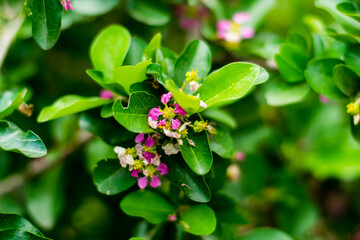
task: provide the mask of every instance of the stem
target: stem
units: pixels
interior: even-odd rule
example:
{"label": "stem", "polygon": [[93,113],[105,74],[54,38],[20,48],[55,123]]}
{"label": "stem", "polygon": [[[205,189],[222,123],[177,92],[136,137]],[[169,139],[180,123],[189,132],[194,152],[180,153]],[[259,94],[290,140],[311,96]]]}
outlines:
{"label": "stem", "polygon": [[185,81],[185,82],[179,90],[182,92],[183,90],[189,82],[187,81]]}
{"label": "stem", "polygon": [[204,120],[201,114],[199,113],[197,113],[197,114],[201,120],[201,121],[205,121]]}

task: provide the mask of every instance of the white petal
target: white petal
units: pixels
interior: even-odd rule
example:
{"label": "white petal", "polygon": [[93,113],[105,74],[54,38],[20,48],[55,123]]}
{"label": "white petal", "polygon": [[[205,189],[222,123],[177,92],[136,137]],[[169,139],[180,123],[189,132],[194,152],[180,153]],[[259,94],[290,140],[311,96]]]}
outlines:
{"label": "white petal", "polygon": [[354,124],[355,126],[359,124],[360,120],[360,114],[359,114],[357,115],[356,115],[352,118],[354,118]]}
{"label": "white petal", "polygon": [[145,176],[149,176],[149,170],[143,169],[143,173]]}
{"label": "white petal", "polygon": [[160,163],[160,159],[161,155],[160,154],[156,154],[156,156],[152,159],[151,163],[156,166],[160,165],[161,161]]}
{"label": "white petal", "polygon": [[126,163],[130,165],[134,165],[134,159],[132,155],[125,155],[126,161]]}
{"label": "white petal", "polygon": [[151,117],[148,117],[148,124],[151,128],[156,129],[157,127],[158,122],[153,120]]}
{"label": "white petal", "polygon": [[185,130],[187,125],[191,123],[192,122],[185,122],[179,129],[178,131],[181,132]]}
{"label": "white petal", "polygon": [[176,138],[180,138],[181,136],[179,133],[170,131],[171,130],[165,129],[164,130],[164,134],[169,137]]}
{"label": "white petal", "polygon": [[195,143],[190,139],[188,139],[190,145],[195,147]]}
{"label": "white petal", "polygon": [[[177,154],[180,150],[178,144],[175,144],[175,145],[171,143],[169,143],[164,146],[162,146],[162,148],[164,151],[166,155],[170,155]],[[181,140],[182,141],[180,138],[179,141]]]}
{"label": "white petal", "polygon": [[206,107],[207,109],[207,104],[202,100],[200,100],[200,106],[205,109]]}
{"label": "white petal", "polygon": [[117,154],[119,158],[124,155],[125,155],[126,151],[126,149],[122,147],[117,146],[114,148],[114,152],[117,153]]}

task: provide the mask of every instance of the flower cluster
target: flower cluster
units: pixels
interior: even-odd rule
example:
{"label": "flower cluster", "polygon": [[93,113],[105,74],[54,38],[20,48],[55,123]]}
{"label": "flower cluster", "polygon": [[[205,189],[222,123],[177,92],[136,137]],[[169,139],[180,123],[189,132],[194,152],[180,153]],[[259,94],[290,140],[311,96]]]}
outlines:
{"label": "flower cluster", "polygon": [[[166,175],[169,171],[168,167],[160,161],[161,155],[157,153],[156,146],[157,146],[158,134],[154,134],[154,136],[148,135],[145,140],[145,134],[138,134],[135,139],[135,147],[125,149],[125,148],[117,146],[114,150],[117,154],[120,161],[121,166],[124,168],[128,168],[131,172],[131,176],[138,178],[138,185],[142,190],[147,186],[150,178],[150,186],[155,188],[161,185],[159,175]],[[143,175],[142,177],[139,177],[139,173]]]}
{"label": "flower cluster", "polygon": [[253,28],[244,26],[250,19],[250,15],[248,13],[244,12],[239,12],[234,14],[232,20],[225,20],[225,19],[218,21],[217,26],[217,37],[222,40],[224,41],[224,46],[230,48],[230,49],[234,49],[238,48],[238,46],[242,39],[248,39],[253,37],[254,35],[254,30]]}
{"label": "flower cluster", "polygon": [[71,10],[75,10],[75,9],[71,4],[71,0],[64,0],[62,1],[61,2],[61,3],[66,11]]}
{"label": "flower cluster", "polygon": [[347,105],[347,113],[353,116],[354,120],[354,125],[358,125],[360,121],[360,100],[355,101],[357,102],[352,102]]}

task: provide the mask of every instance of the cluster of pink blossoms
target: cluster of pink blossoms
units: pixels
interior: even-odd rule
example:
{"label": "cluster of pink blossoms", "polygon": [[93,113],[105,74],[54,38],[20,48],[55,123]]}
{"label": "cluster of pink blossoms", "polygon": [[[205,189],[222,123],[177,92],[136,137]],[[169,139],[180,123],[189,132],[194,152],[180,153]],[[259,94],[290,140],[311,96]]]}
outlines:
{"label": "cluster of pink blossoms", "polygon": [[254,29],[250,27],[246,27],[242,25],[246,24],[250,19],[250,15],[248,13],[244,12],[239,12],[234,14],[232,20],[225,20],[225,19],[218,21],[217,26],[217,37],[225,42],[225,46],[236,48],[243,38],[244,39],[248,39],[253,37],[254,35]]}
{"label": "cluster of pink blossoms", "polygon": [[61,3],[66,11],[71,10],[75,10],[75,9],[71,4],[71,0],[64,0],[62,1],[61,2]]}
{"label": "cluster of pink blossoms", "polygon": [[[155,188],[161,185],[159,175],[166,175],[169,171],[168,166],[160,161],[161,155],[157,153],[156,146],[158,145],[159,135],[155,133],[152,137],[149,133],[145,140],[145,134],[142,133],[137,135],[135,139],[135,147],[126,149],[122,147],[115,147],[114,151],[117,153],[120,163],[123,168],[128,168],[131,173],[132,177],[138,178],[138,186],[143,190],[148,184],[152,187]],[[144,176],[139,176],[140,173]]]}

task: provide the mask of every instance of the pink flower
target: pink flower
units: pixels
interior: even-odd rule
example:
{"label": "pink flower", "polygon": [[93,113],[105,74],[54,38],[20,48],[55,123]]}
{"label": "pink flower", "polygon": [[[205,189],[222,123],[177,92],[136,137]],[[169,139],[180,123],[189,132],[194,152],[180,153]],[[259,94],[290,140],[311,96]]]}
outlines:
{"label": "pink flower", "polygon": [[218,32],[224,32],[228,31],[231,27],[231,22],[228,20],[226,20],[222,19],[224,20],[219,20],[217,23],[217,28]]}
{"label": "pink flower", "polygon": [[71,4],[71,0],[67,0],[68,9],[72,10],[76,10],[75,9]]}
{"label": "pink flower", "polygon": [[179,128],[179,127],[181,123],[182,122],[178,119],[171,119],[172,124],[171,122],[171,128],[174,130],[178,128]]}
{"label": "pink flower", "polygon": [[171,92],[166,93],[168,94],[163,94],[161,97],[161,101],[163,104],[167,104],[171,99],[173,97]]}
{"label": "pink flower", "polygon": [[144,177],[138,178],[138,185],[140,189],[144,189],[147,185],[148,184],[148,180],[146,176]]}
{"label": "pink flower", "polygon": [[151,137],[149,133],[148,137],[145,142],[145,146],[150,147],[152,147],[153,146],[155,142],[154,138]]}
{"label": "pink flower", "polygon": [[174,113],[179,114],[181,116],[185,116],[187,114],[185,110],[183,110],[183,109],[179,104],[175,103],[174,106],[175,106]]}
{"label": "pink flower", "polygon": [[331,101],[326,97],[322,95],[319,95],[319,101],[322,103],[330,103]]}
{"label": "pink flower", "polygon": [[155,188],[161,185],[161,182],[158,176],[153,176],[151,179],[150,186],[154,188]]}
{"label": "pink flower", "polygon": [[149,112],[148,117],[149,117],[153,118],[151,119],[157,121],[160,115],[164,115],[163,114],[160,110],[160,106],[157,108],[152,108]]}
{"label": "pink flower", "polygon": [[62,1],[61,2],[61,3],[66,11],[71,10],[75,10],[75,9],[71,4],[71,0],[64,0]]}
{"label": "pink flower", "polygon": [[253,37],[255,32],[254,33],[254,29],[249,27],[245,27],[241,29],[241,34],[244,39],[248,39]]}
{"label": "pink flower", "polygon": [[160,165],[155,169],[160,172],[160,175],[166,175],[169,171],[169,169],[165,163],[160,163]]}
{"label": "pink flower", "polygon": [[167,124],[166,119],[163,119],[162,121],[161,119],[157,125],[158,126],[166,126]]}
{"label": "pink flower", "polygon": [[234,22],[238,24],[241,24],[250,20],[250,15],[246,12],[239,12],[235,14],[234,13],[233,20]]}
{"label": "pink flower", "polygon": [[175,214],[172,214],[168,216],[168,220],[172,222],[175,222],[177,218]]}
{"label": "pink flower", "polygon": [[101,90],[100,95],[101,98],[106,99],[111,99],[113,96],[114,95],[111,91],[107,90]]}
{"label": "pink flower", "polygon": [[142,171],[138,170],[133,170],[131,174],[132,177],[134,177],[138,178],[139,177],[138,174]]}
{"label": "pink flower", "polygon": [[245,153],[243,152],[236,152],[235,155],[236,160],[239,161],[243,161],[245,158]]}
{"label": "pink flower", "polygon": [[145,139],[144,136],[146,134],[142,133],[140,134],[138,134],[135,139],[136,144],[137,143],[141,143],[144,142]]}
{"label": "pink flower", "polygon": [[148,152],[143,152],[142,156],[150,163],[151,163],[151,161],[156,155],[152,153]]}

